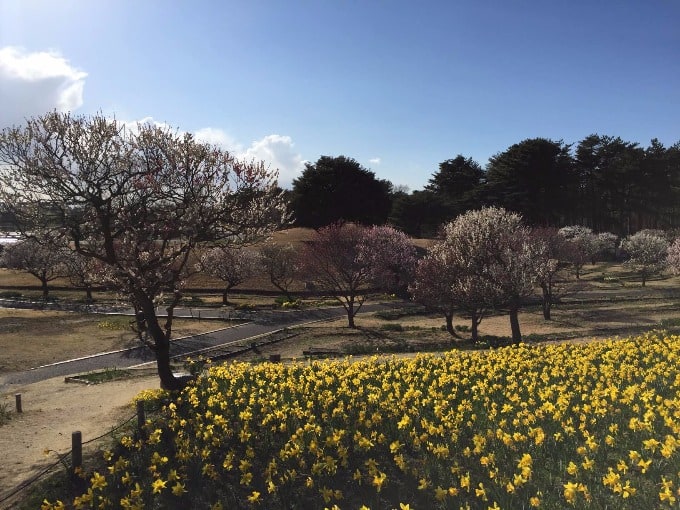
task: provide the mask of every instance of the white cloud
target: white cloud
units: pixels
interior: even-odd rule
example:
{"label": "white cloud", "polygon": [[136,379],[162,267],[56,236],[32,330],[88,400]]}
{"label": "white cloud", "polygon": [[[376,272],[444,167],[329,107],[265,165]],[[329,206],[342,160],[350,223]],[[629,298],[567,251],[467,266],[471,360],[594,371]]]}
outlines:
{"label": "white cloud", "polygon": [[373,165],[380,165],[381,161],[381,159],[380,157],[377,157],[369,159],[369,163],[370,163]]}
{"label": "white cloud", "polygon": [[[251,143],[249,147],[245,147],[226,132],[218,128],[207,127],[199,129],[194,132],[196,139],[202,142],[217,145],[230,152],[239,159],[248,161],[252,160],[263,161],[267,167],[273,170],[278,170],[278,184],[284,188],[290,188],[293,180],[300,175],[306,162],[294,149],[294,144],[291,137],[274,134],[268,135]],[[157,121],[151,117],[145,117],[139,120],[133,121],[118,120],[129,132],[136,132],[139,125],[151,125],[165,128],[176,129],[166,123]]]}
{"label": "white cloud", "polygon": [[202,141],[219,145],[233,153],[238,159],[263,161],[273,170],[279,170],[279,185],[284,188],[290,188],[293,180],[298,177],[304,168],[305,163],[300,154],[294,150],[294,144],[290,136],[274,134],[268,135],[261,139],[253,142],[246,148],[232,137],[222,130],[217,128],[202,128],[195,132],[196,138]]}
{"label": "white cloud", "polygon": [[284,188],[289,188],[293,180],[300,174],[304,167],[305,162],[298,153],[294,151],[294,144],[291,137],[273,134],[252,143],[250,147],[238,156],[247,160],[254,159],[263,161],[273,169],[278,169],[279,173],[279,185]]}
{"label": "white cloud", "polygon": [[87,74],[75,68],[62,56],[55,51],[39,52],[28,52],[20,48],[10,46],[0,48],[0,96],[3,100],[0,104],[0,127],[22,124],[26,118],[46,113],[53,110],[70,111],[77,109],[83,104],[83,91]]}
{"label": "white cloud", "polygon": [[208,127],[197,130],[194,134],[198,140],[203,142],[221,146],[225,149],[235,153],[239,153],[243,151],[243,146],[221,129]]}

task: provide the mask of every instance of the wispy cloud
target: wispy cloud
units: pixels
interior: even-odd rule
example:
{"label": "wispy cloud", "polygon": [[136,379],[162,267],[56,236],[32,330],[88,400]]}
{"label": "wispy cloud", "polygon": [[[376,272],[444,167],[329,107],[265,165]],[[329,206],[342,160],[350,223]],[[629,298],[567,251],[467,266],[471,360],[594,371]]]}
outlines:
{"label": "wispy cloud", "polygon": [[87,73],[72,66],[67,59],[55,51],[29,52],[21,48],[8,46],[0,49],[0,95],[3,99],[0,103],[0,127],[22,124],[26,118],[46,113],[53,110],[64,111],[75,110],[83,104],[83,92]]}
{"label": "wispy cloud", "polygon": [[373,165],[380,165],[381,162],[381,158],[380,157],[377,157],[369,159],[369,163]]}

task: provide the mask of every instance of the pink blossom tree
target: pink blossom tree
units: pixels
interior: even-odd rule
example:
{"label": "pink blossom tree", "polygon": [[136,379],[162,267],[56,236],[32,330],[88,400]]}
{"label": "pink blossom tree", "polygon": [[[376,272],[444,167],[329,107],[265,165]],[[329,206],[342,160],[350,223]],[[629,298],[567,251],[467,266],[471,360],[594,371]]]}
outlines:
{"label": "pink blossom tree", "polygon": [[464,267],[457,265],[453,261],[450,245],[441,242],[434,245],[418,263],[413,281],[409,288],[414,300],[429,308],[443,313],[447,332],[454,337],[459,337],[453,325],[453,317],[456,312],[467,313],[471,321],[471,341],[478,342],[478,328],[491,303],[490,298],[492,291],[484,279],[465,271]]}
{"label": "pink blossom tree", "polygon": [[415,248],[410,238],[402,232],[390,226],[373,226],[365,229],[360,248],[362,261],[368,266],[368,279],[371,284],[387,292],[393,292],[403,296],[407,295],[407,288],[409,283],[413,278],[417,259]]}
{"label": "pink blossom tree", "polygon": [[584,265],[590,262],[596,251],[595,242],[595,237],[591,229],[580,225],[563,227],[559,230],[559,234],[567,241],[565,248],[565,259],[573,265],[576,279],[580,279],[581,272]]}
{"label": "pink blossom tree", "polygon": [[[332,293],[346,310],[349,328],[355,328],[355,316],[365,301],[365,293],[369,284],[384,285],[397,285],[405,283],[403,279],[410,270],[412,244],[405,242],[407,238],[390,227],[369,228],[351,223],[339,223],[327,226],[316,231],[313,238],[304,247],[301,254],[301,272],[308,274],[321,288]],[[404,249],[409,253],[403,254]]]}
{"label": "pink blossom tree", "polygon": [[298,264],[298,254],[295,248],[290,244],[267,243],[259,249],[261,265],[273,285],[279,290],[284,293],[289,301],[293,300],[290,290],[291,286],[294,281],[297,274]]}
{"label": "pink blossom tree", "polygon": [[222,304],[229,305],[228,294],[231,289],[257,274],[260,267],[260,258],[257,252],[241,246],[219,245],[199,252],[199,261],[196,266],[197,270],[221,280],[224,285],[222,295]]}
{"label": "pink blossom tree", "polygon": [[565,289],[564,283],[558,280],[558,273],[564,266],[568,264],[566,260],[570,254],[571,246],[568,240],[563,237],[556,228],[546,227],[536,228],[531,231],[531,237],[535,243],[542,243],[545,248],[538,254],[542,259],[537,266],[537,282],[541,288],[542,294],[542,311],[545,320],[551,320],[551,311],[556,298],[564,293]]}
{"label": "pink blossom tree", "polygon": [[86,302],[93,303],[93,289],[95,285],[103,283],[107,280],[103,275],[104,268],[99,260],[81,255],[76,252],[69,252],[64,260],[65,274],[68,278],[73,286],[79,288],[84,289],[86,294]]}
{"label": "pink blossom tree", "polygon": [[[260,163],[239,161],[220,148],[197,142],[192,135],[145,123],[130,131],[120,122],[100,116],[80,117],[55,112],[28,120],[26,126],[4,129],[0,135],[0,200],[6,213],[15,217],[24,237],[31,237],[33,232],[45,230],[64,237],[72,250],[84,256],[99,260],[107,269],[118,290],[127,295],[138,312],[138,322],[150,337],[162,386],[168,389],[181,389],[186,381],[173,375],[170,364],[170,342],[174,309],[181,299],[181,291],[192,252],[200,245],[247,243],[271,231],[286,218],[284,200],[277,186],[276,174]],[[156,306],[164,292],[171,294],[166,306],[167,317],[162,325],[156,314]]]}

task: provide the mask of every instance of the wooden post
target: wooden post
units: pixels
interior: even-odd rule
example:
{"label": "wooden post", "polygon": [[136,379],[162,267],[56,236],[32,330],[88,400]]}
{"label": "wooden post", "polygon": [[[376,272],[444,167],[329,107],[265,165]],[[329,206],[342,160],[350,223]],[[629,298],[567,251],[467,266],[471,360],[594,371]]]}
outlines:
{"label": "wooden post", "polygon": [[15,393],[16,411],[18,413],[22,413],[22,402],[21,397],[22,399],[21,393],[17,393],[16,395]]}
{"label": "wooden post", "polygon": [[82,467],[82,436],[81,431],[76,431],[72,433],[72,470],[75,472],[76,469]]}
{"label": "wooden post", "polygon": [[137,414],[137,426],[140,437],[144,437],[144,427],[146,420],[145,415],[144,400],[138,400],[136,404]]}

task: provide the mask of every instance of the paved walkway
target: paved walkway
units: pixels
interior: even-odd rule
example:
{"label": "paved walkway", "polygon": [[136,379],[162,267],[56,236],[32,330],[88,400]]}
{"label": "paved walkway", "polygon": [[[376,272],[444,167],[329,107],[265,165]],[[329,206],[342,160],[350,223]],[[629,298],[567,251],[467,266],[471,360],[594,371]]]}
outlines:
{"label": "paved walkway", "polygon": [[[171,348],[171,356],[184,355],[203,349],[239,343],[289,327],[317,321],[333,319],[346,316],[345,310],[339,306],[326,308],[285,311],[264,311],[251,314],[251,322],[190,337],[173,340]],[[0,376],[0,385],[13,384],[28,384],[59,376],[64,376],[108,368],[124,368],[154,361],[154,353],[144,345],[139,347],[106,353],[101,353],[77,359],[65,361],[36,368],[26,371],[10,373]],[[183,309],[176,309],[176,316],[190,314],[197,317],[199,312],[202,318],[217,317],[224,312],[218,309]],[[402,302],[364,304],[359,313],[375,312],[379,310],[405,306]],[[111,313],[110,309],[98,313]],[[118,313],[126,311],[121,309]]]}

